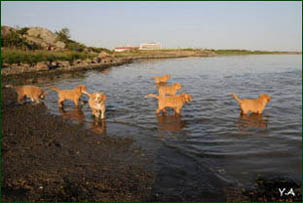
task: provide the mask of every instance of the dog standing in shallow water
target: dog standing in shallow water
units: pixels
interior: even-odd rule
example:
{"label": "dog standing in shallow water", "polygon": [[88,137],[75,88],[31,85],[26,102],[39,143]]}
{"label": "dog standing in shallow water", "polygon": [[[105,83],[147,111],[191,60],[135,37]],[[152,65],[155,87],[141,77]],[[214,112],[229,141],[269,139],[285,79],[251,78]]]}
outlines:
{"label": "dog standing in shallow water", "polygon": [[168,107],[173,108],[175,111],[175,113],[180,115],[181,114],[181,110],[184,104],[188,103],[188,102],[192,101],[192,96],[186,93],[182,93],[182,94],[174,96],[158,96],[153,94],[149,94],[144,97],[153,97],[157,99],[158,99],[158,108],[156,111],[157,115],[158,114],[161,112],[165,112],[165,108]]}
{"label": "dog standing in shallow water", "polygon": [[179,83],[175,83],[171,85],[163,85],[159,86],[159,95],[161,96],[170,95],[175,96],[177,91],[181,89],[182,87],[183,86]]}
{"label": "dog standing in shallow water", "polygon": [[167,74],[163,76],[154,76],[153,78],[155,79],[155,83],[159,84],[160,83],[166,83],[168,79],[169,80],[171,77],[171,75],[169,74]]}
{"label": "dog standing in shallow water", "polygon": [[103,93],[96,92],[92,94],[88,94],[89,98],[89,99],[88,103],[92,111],[92,114],[97,118],[105,119],[106,101],[107,98],[105,94]]}
{"label": "dog standing in shallow water", "polygon": [[271,98],[269,95],[265,94],[263,94],[259,95],[259,97],[255,99],[240,99],[237,95],[233,94],[232,95],[236,101],[240,102],[241,114],[247,114],[250,112],[259,114],[263,114],[262,113],[266,105],[270,102]]}
{"label": "dog standing in shallow water", "polygon": [[41,103],[41,99],[43,100],[46,96],[46,92],[41,89],[40,87],[28,85],[22,86],[17,86],[7,85],[4,87],[9,88],[14,88],[18,95],[17,98],[18,103],[24,103],[24,101],[26,98],[26,97],[31,99],[31,101],[37,103]]}
{"label": "dog standing in shallow water", "polygon": [[74,102],[74,103],[77,107],[79,106],[80,98],[83,92],[85,94],[90,94],[87,91],[86,87],[83,85],[78,85],[76,88],[68,90],[62,90],[52,86],[50,88],[58,92],[58,104],[61,109],[62,109],[64,100],[70,100]]}

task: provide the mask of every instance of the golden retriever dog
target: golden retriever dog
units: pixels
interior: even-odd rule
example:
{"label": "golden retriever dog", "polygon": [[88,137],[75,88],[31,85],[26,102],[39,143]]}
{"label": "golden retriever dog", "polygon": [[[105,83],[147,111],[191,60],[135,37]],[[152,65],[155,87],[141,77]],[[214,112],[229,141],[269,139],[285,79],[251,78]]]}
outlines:
{"label": "golden retriever dog", "polygon": [[166,107],[173,108],[175,111],[175,113],[180,115],[181,114],[181,110],[184,104],[188,103],[188,102],[192,101],[192,96],[186,93],[182,93],[182,94],[174,96],[158,96],[153,94],[149,94],[144,97],[153,97],[157,99],[158,99],[158,109],[156,110],[156,114],[159,114],[161,111],[162,113],[166,112],[165,109]]}
{"label": "golden retriever dog", "polygon": [[182,87],[183,86],[179,83],[175,83],[171,85],[165,85],[159,86],[159,94],[160,96],[164,96],[168,95],[175,96],[177,91],[181,89]]}
{"label": "golden retriever dog", "polygon": [[14,88],[17,93],[17,99],[18,103],[24,103],[26,98],[32,99],[31,100],[31,101],[37,103],[41,103],[41,99],[43,100],[46,96],[46,92],[41,89],[40,87],[29,85],[21,86],[17,86],[7,85],[4,87],[9,88]]}
{"label": "golden retriever dog", "polygon": [[96,92],[92,94],[88,94],[89,98],[89,99],[88,103],[92,111],[92,114],[97,118],[105,119],[106,103],[107,96],[103,93]]}
{"label": "golden retriever dog", "polygon": [[156,84],[161,83],[166,83],[168,79],[169,80],[171,77],[171,75],[169,74],[167,74],[163,76],[154,76],[153,78],[155,79],[155,83],[158,83]]}
{"label": "golden retriever dog", "polygon": [[259,95],[259,97],[255,99],[240,99],[237,95],[233,94],[232,95],[236,101],[240,102],[241,114],[248,114],[249,112],[258,114],[262,114],[263,111],[266,105],[270,102],[271,98],[269,95],[265,94],[263,94]]}
{"label": "golden retriever dog", "polygon": [[61,109],[62,109],[64,100],[70,100],[74,102],[74,103],[77,107],[79,106],[80,98],[82,94],[90,94],[87,91],[86,87],[83,85],[78,85],[77,87],[73,89],[63,90],[57,88],[53,86],[49,87],[54,90],[58,93],[58,104]]}

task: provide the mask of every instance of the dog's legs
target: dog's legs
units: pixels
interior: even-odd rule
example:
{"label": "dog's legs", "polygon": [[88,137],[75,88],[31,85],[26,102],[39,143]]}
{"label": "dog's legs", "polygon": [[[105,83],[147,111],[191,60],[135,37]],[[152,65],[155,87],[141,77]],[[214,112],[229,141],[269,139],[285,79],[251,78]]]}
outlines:
{"label": "dog's legs", "polygon": [[63,108],[64,99],[59,99],[58,102],[58,106],[61,108]]}
{"label": "dog's legs", "polygon": [[175,115],[180,115],[181,113],[181,109],[179,108],[175,108]]}
{"label": "dog's legs", "polygon": [[98,115],[98,114],[96,110],[94,109],[90,109],[92,110],[92,113],[97,119]]}
{"label": "dog's legs", "polygon": [[248,111],[244,111],[246,110],[241,109],[240,115],[247,115]]}
{"label": "dog's legs", "polygon": [[158,108],[156,111],[156,114],[159,114],[161,111],[162,110]]}
{"label": "dog's legs", "polygon": [[80,98],[78,99],[76,99],[74,100],[75,106],[79,107],[77,106],[79,106],[79,102]]}
{"label": "dog's legs", "polygon": [[105,119],[105,111],[101,111],[101,119]]}
{"label": "dog's legs", "polygon": [[25,95],[18,94],[18,96],[17,100],[19,104],[22,104],[24,100],[25,96]]}

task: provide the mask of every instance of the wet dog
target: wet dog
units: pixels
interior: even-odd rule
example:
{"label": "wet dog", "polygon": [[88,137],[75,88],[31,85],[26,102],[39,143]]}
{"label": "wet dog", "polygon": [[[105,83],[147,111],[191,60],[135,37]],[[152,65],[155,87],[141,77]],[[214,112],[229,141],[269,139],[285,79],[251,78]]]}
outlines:
{"label": "wet dog", "polygon": [[192,101],[192,96],[186,93],[182,93],[182,94],[174,96],[158,96],[153,94],[149,94],[144,97],[153,97],[157,99],[158,101],[158,109],[156,110],[156,114],[159,114],[160,112],[164,113],[166,107],[173,108],[175,111],[175,113],[180,115],[181,114],[181,110],[184,104],[188,103],[188,102]]}
{"label": "wet dog", "polygon": [[64,100],[69,100],[73,101],[76,107],[78,107],[79,106],[80,98],[82,94],[89,94],[87,91],[86,87],[83,85],[78,85],[76,88],[72,89],[65,90],[59,89],[53,86],[49,87],[54,90],[58,93],[58,104],[61,109],[63,106]]}
{"label": "wet dog", "polygon": [[259,97],[255,99],[240,99],[237,95],[233,94],[232,95],[236,101],[240,102],[241,114],[248,114],[249,112],[258,114],[262,114],[263,111],[266,105],[270,102],[271,98],[269,95],[265,94],[263,94],[259,95]]}
{"label": "wet dog", "polygon": [[20,86],[7,85],[4,87],[9,88],[14,88],[17,93],[17,99],[18,103],[24,103],[26,98],[32,99],[31,100],[31,101],[36,103],[40,103],[42,102],[41,100],[45,99],[46,95],[46,92],[44,91],[39,87],[30,85]]}
{"label": "wet dog", "polygon": [[175,83],[172,85],[163,85],[159,86],[159,95],[162,96],[168,95],[175,96],[177,91],[181,89],[182,87],[183,86],[179,83]]}
{"label": "wet dog", "polygon": [[171,77],[171,75],[169,74],[167,74],[163,76],[154,76],[153,78],[155,79],[155,83],[158,83],[156,84],[161,83],[166,83],[168,79],[169,80]]}
{"label": "wet dog", "polygon": [[89,98],[89,99],[88,103],[92,111],[92,114],[97,118],[105,119],[106,103],[107,96],[103,93],[96,92],[92,94],[88,94]]}

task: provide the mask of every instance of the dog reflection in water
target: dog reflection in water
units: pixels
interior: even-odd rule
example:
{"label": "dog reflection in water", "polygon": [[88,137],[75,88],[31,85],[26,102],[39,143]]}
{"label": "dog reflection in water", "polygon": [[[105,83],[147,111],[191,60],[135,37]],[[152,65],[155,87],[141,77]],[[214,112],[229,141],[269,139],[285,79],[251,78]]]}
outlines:
{"label": "dog reflection in water", "polygon": [[180,115],[163,115],[159,114],[157,115],[158,125],[158,129],[161,130],[171,132],[177,132],[182,130],[185,126],[185,121],[182,120]]}
{"label": "dog reflection in water", "polygon": [[84,122],[85,116],[81,109],[77,107],[76,106],[73,110],[69,111],[67,111],[63,108],[59,108],[59,111],[64,119],[76,121],[80,124],[83,124]]}
{"label": "dog reflection in water", "polygon": [[252,113],[250,114],[244,114],[240,115],[240,117],[236,124],[240,129],[247,128],[261,128],[266,129],[268,124],[268,120],[265,120],[262,116],[262,114],[258,114]]}
{"label": "dog reflection in water", "polygon": [[94,132],[98,134],[105,134],[106,132],[106,122],[103,118],[103,120],[94,120],[91,124],[90,129]]}

